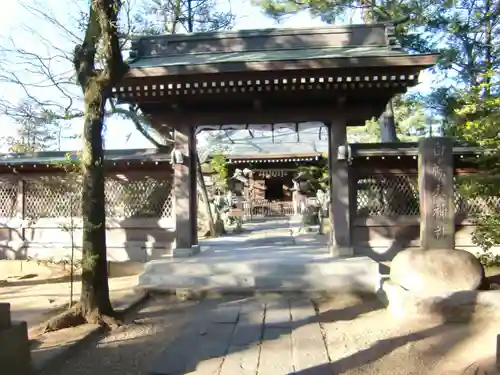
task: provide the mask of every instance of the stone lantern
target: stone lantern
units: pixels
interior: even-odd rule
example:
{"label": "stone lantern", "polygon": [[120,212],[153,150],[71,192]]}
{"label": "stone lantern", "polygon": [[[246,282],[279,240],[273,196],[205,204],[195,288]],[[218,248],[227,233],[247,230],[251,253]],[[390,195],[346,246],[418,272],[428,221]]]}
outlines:
{"label": "stone lantern", "polygon": [[228,186],[230,191],[236,196],[242,196],[243,194],[245,185],[244,182],[238,179],[232,178],[229,182]]}
{"label": "stone lantern", "polygon": [[231,192],[236,196],[243,196],[245,187],[248,182],[248,178],[244,177],[243,173],[240,169],[236,169],[234,175],[229,179],[228,183],[228,187]]}
{"label": "stone lantern", "polygon": [[329,200],[329,195],[324,192],[324,190],[320,189],[316,192],[316,197],[318,208],[318,219],[319,225],[318,234],[324,234],[323,220],[325,212],[328,210]]}
{"label": "stone lantern", "polygon": [[245,193],[245,188],[248,184],[248,178],[244,176],[244,170],[236,169],[233,176],[229,179],[228,184],[229,190],[234,197],[235,207],[232,207],[229,212],[229,217],[235,218],[236,225],[235,232],[241,232],[242,228],[244,212],[243,202]]}

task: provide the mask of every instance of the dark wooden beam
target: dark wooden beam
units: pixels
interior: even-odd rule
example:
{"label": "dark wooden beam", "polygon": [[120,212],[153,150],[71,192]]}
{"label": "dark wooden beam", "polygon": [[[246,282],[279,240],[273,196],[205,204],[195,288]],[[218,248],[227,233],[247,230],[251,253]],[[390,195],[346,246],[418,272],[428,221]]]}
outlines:
{"label": "dark wooden beam", "polygon": [[211,111],[206,110],[202,111],[186,108],[184,111],[180,109],[176,110],[154,106],[141,106],[142,110],[156,119],[153,123],[156,129],[161,132],[169,128],[169,124],[176,123],[188,123],[194,126],[210,125],[261,124],[311,122],[315,121],[322,122],[329,122],[337,116],[342,116],[347,119],[348,126],[362,126],[366,120],[379,115],[385,106],[385,102],[379,102],[381,103],[373,102],[361,104],[355,106],[338,109],[332,105],[325,105],[313,107],[301,108],[297,108],[293,106],[285,108],[281,107],[269,107],[260,112],[252,109],[253,107],[232,109],[233,108],[216,108]]}
{"label": "dark wooden beam", "polygon": [[[410,81],[379,82],[367,83],[360,82],[325,84],[301,84],[281,86],[251,86],[244,88],[225,88],[189,90],[188,89],[180,90],[175,89],[164,91],[154,91],[146,91],[118,92],[114,95],[122,102],[146,104],[155,104],[159,106],[172,106],[187,105],[191,107],[204,104],[211,107],[218,106],[230,107],[241,102],[251,102],[254,109],[258,110],[264,108],[270,102],[286,102],[290,104],[296,103],[303,106],[305,101],[317,102],[319,100],[331,102],[331,97],[359,98],[363,101],[377,99],[382,95],[388,99],[399,93],[405,93],[408,88],[417,84],[416,78]],[[136,86],[142,88],[146,86]]]}
{"label": "dark wooden beam", "polygon": [[[394,75],[398,77],[402,76],[406,77],[405,79],[411,81],[410,76],[417,76],[423,67],[416,66],[372,67],[360,69],[352,66],[341,69],[326,69],[291,71],[255,71],[231,72],[204,74],[182,75],[149,76],[139,77],[131,76],[123,79],[120,84],[116,86],[119,92],[122,87],[127,93],[129,90],[138,91],[142,91],[146,85],[149,91],[154,87],[158,90],[163,85],[164,90],[189,90],[203,88],[213,88],[214,82],[216,87],[233,87],[248,86],[249,80],[252,85],[259,81],[261,85],[267,81],[271,84],[275,85],[275,79],[281,86],[285,80],[291,85],[296,78],[296,85],[300,84],[302,78],[306,79],[306,84],[313,80],[315,84],[323,82],[338,83],[338,79],[342,77],[342,82],[346,82],[349,76],[354,82],[356,77],[361,77],[364,82],[365,77],[370,77],[370,82],[375,82],[372,78],[385,76],[390,77]],[[333,77],[333,82],[329,81],[329,77]]]}

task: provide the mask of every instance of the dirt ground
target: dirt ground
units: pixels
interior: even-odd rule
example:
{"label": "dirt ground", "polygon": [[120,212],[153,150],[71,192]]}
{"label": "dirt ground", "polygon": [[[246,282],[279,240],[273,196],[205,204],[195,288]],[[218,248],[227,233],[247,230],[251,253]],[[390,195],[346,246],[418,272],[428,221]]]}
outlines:
{"label": "dirt ground", "polygon": [[[66,309],[70,302],[71,288],[71,278],[66,270],[55,267],[51,269],[44,267],[30,267],[28,272],[12,272],[7,275],[2,275],[0,279],[0,302],[10,303],[12,320],[27,321],[30,338],[36,336],[45,321]],[[137,276],[124,276],[109,278],[110,295],[112,302],[115,306],[123,303],[135,297],[137,293],[134,288],[137,284]],[[77,301],[80,297],[81,285],[79,274],[73,278],[73,301]]]}

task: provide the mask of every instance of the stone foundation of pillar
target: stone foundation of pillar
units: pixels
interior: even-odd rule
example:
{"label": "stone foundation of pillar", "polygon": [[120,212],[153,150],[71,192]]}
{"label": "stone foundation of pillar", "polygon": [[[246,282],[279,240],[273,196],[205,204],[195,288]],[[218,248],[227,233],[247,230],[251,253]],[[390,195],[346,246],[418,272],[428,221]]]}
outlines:
{"label": "stone foundation of pillar", "polygon": [[192,256],[200,253],[201,250],[199,245],[193,245],[189,248],[183,248],[177,247],[175,243],[173,245],[172,252],[172,256],[175,258],[183,258]]}

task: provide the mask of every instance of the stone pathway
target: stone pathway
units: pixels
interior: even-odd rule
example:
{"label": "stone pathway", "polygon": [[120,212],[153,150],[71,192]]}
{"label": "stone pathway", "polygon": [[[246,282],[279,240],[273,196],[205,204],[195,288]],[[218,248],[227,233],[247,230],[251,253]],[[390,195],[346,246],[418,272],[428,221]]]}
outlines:
{"label": "stone pathway", "polygon": [[[157,356],[148,374],[155,375],[187,374],[196,375],[284,375],[381,374],[388,375],[413,374],[417,375],[440,374],[462,374],[464,369],[476,359],[472,356],[467,358],[466,354],[482,347],[483,353],[488,352],[477,339],[482,336],[487,341],[494,331],[489,332],[472,324],[433,324],[422,322],[403,322],[391,318],[374,297],[350,295],[338,296],[338,300],[279,295],[265,298],[254,298],[218,304],[207,314],[205,308],[202,316],[197,316],[194,324],[184,331],[181,337]],[[469,346],[466,341],[476,338],[476,345]],[[467,350],[455,351],[460,345]],[[494,354],[494,344],[488,350]]]}
{"label": "stone pathway", "polygon": [[151,371],[154,375],[179,374],[210,374],[214,373],[231,375],[244,374],[285,374],[295,371],[305,370],[314,364],[328,362],[328,357],[319,323],[314,306],[308,298],[276,298],[265,301],[256,299],[230,302],[219,305],[208,313],[200,316],[175,344],[160,354]]}

